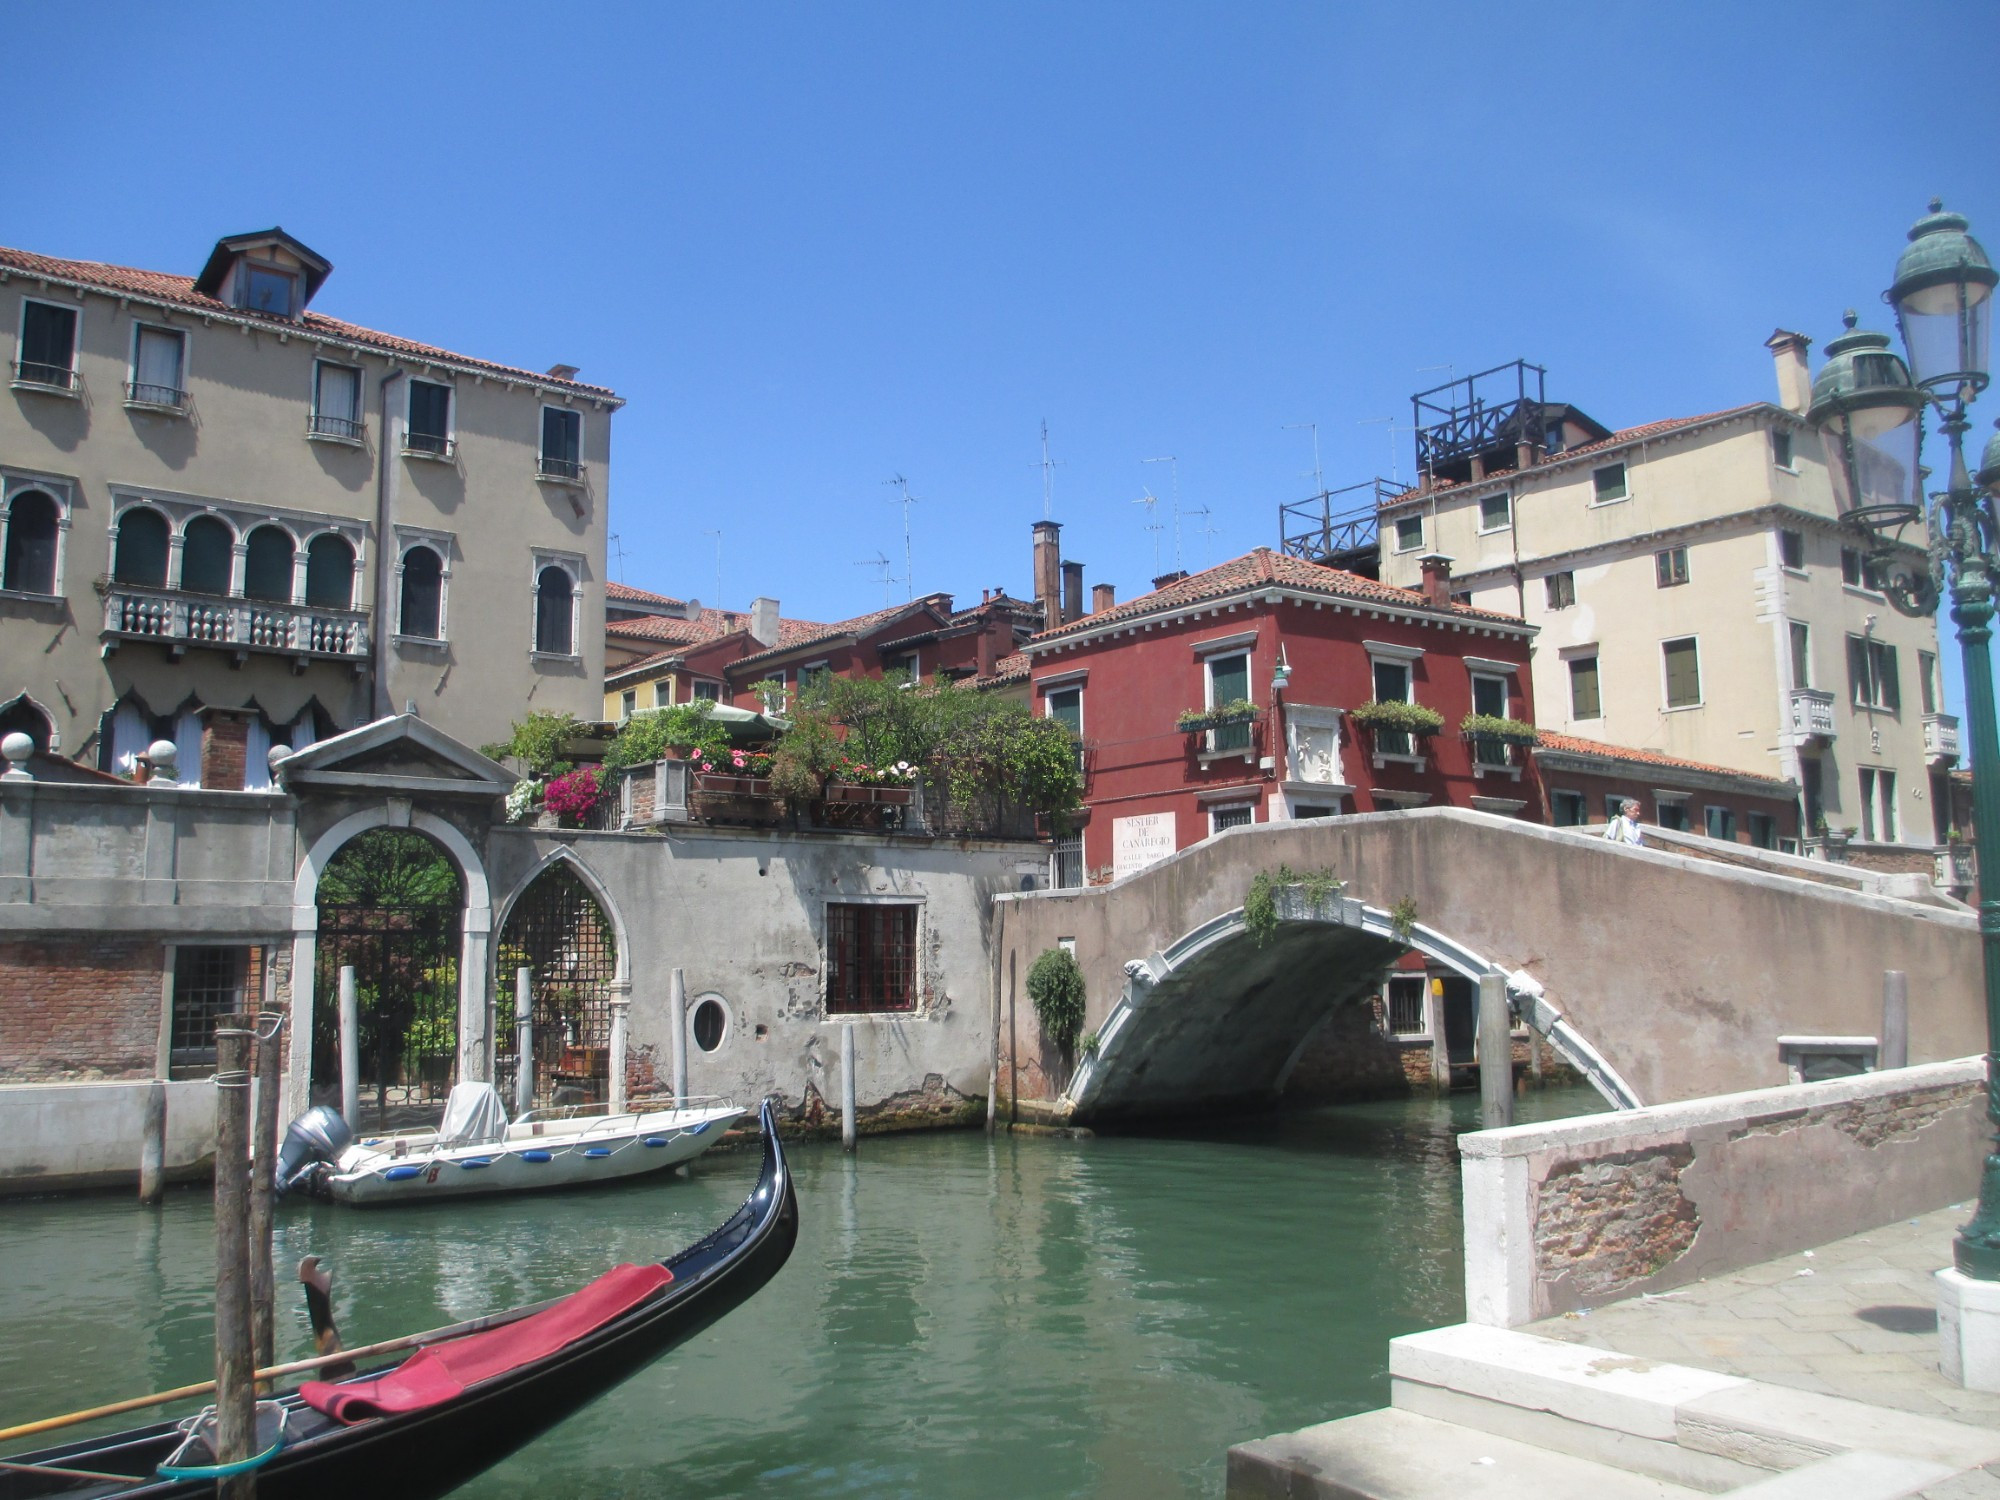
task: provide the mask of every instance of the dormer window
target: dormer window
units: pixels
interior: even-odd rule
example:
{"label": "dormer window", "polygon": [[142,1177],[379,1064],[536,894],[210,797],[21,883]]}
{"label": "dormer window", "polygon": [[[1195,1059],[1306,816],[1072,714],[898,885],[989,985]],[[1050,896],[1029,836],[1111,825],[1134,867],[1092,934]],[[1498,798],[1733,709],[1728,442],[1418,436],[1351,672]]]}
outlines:
{"label": "dormer window", "polygon": [[297,321],[332,269],[331,263],[279,227],[268,230],[227,237],[217,242],[194,284],[193,290],[235,308]]}
{"label": "dormer window", "polygon": [[248,310],[289,318],[293,316],[295,309],[297,279],[291,273],[277,267],[246,261],[238,279],[239,305]]}

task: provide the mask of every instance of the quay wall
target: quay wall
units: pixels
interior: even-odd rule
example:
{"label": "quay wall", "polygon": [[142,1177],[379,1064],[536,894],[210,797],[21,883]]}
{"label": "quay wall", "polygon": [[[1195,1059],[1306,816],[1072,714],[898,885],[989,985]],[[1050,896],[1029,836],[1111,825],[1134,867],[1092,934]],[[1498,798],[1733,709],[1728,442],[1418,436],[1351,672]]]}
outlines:
{"label": "quay wall", "polygon": [[[143,1080],[114,1082],[0,1085],[0,1195],[128,1187],[137,1189],[145,1101],[151,1084]],[[212,1079],[168,1082],[164,1163],[169,1177],[205,1176],[213,1166],[216,1105]]]}
{"label": "quay wall", "polygon": [[1956,1202],[1976,1193],[1984,1150],[1984,1059],[1966,1059],[1461,1136],[1467,1321],[1509,1327],[1723,1274]]}

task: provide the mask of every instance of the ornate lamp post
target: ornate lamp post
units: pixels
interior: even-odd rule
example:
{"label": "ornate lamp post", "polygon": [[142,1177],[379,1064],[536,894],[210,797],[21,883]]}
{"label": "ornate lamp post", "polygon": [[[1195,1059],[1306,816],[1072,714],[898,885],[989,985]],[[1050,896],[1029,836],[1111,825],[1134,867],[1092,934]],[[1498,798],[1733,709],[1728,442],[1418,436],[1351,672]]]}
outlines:
{"label": "ornate lamp post", "polygon": [[[1947,592],[1961,648],[1974,777],[1974,824],[1980,851],[1978,884],[1988,1038],[1988,1116],[1996,1131],[1995,1149],[1986,1158],[1977,1213],[1954,1241],[1954,1263],[1962,1277],[2000,1283],[2000,756],[1989,645],[1995,611],[1996,495],[2000,495],[2000,437],[1988,446],[1975,483],[1963,457],[1968,407],[1986,386],[1994,288],[2000,276],[1962,218],[1933,200],[1930,212],[1913,227],[1886,299],[1895,311],[1909,365],[1890,352],[1887,336],[1855,331],[1851,312],[1846,334],[1828,344],[1828,362],[1815,383],[1811,419],[1826,438],[1829,468],[1844,521],[1869,542],[1867,553],[1874,578],[1897,610],[1920,617],[1934,612],[1941,591]],[[1924,413],[1934,406],[1951,449],[1946,487],[1925,500],[1919,457]],[[1903,528],[1924,521],[1923,554],[1898,539]]]}

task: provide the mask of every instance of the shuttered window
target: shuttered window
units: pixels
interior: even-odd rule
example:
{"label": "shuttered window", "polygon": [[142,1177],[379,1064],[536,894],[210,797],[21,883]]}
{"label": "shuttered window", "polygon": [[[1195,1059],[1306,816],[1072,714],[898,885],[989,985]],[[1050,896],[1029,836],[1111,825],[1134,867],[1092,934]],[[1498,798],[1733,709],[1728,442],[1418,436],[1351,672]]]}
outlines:
{"label": "shuttered window", "polygon": [[827,908],[827,1013],[832,1014],[913,1010],[916,1002],[916,906],[912,904],[829,904]]}
{"label": "shuttered window", "polygon": [[1666,686],[1666,707],[1671,708],[1697,706],[1702,701],[1696,638],[1683,638],[1663,643]]}

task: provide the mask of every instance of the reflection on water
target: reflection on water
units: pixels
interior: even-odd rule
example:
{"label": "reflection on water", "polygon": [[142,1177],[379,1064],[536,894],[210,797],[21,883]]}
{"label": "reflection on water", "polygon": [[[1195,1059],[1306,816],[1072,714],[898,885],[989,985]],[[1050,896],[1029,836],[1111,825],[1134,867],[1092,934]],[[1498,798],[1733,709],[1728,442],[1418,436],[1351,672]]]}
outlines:
{"label": "reflection on water", "polygon": [[[961,1133],[864,1141],[858,1158],[818,1145],[794,1150],[803,1227],[793,1260],[770,1287],[720,1324],[465,1489],[466,1496],[1025,1496],[1219,1495],[1227,1445],[1384,1403],[1388,1338],[1462,1316],[1456,1131],[1477,1126],[1476,1097],[1348,1107],[1167,1137],[1000,1138]],[[319,1254],[335,1268],[335,1305],[350,1343],[371,1340],[555,1294],[622,1260],[653,1260],[695,1239],[732,1210],[756,1175],[754,1152],[704,1157],[692,1177],[587,1194],[463,1203],[438,1212],[287,1206],[277,1247],[281,1284],[302,1254]],[[205,1193],[189,1191],[154,1214],[115,1197],[0,1204],[0,1424],[208,1376],[213,1255]],[[281,1358],[310,1352],[303,1302],[283,1288]],[[1570,1090],[1525,1098],[1524,1119],[1596,1108],[1594,1095]]]}

